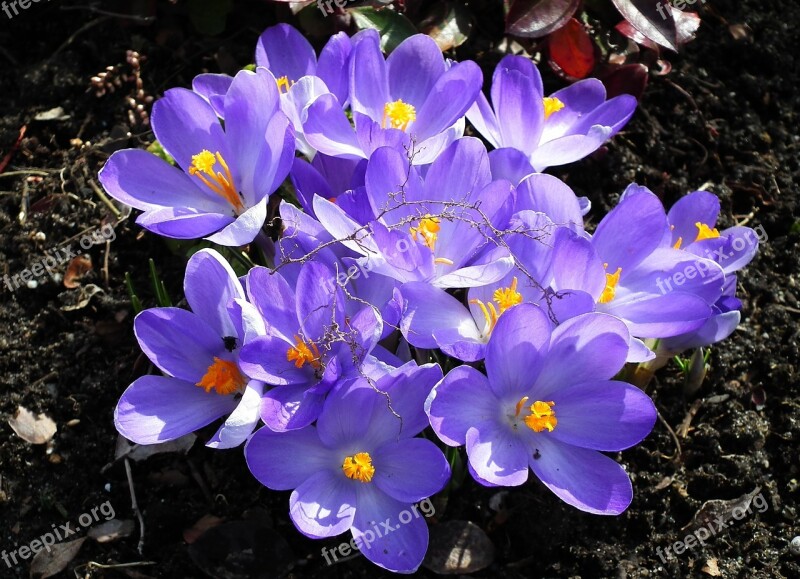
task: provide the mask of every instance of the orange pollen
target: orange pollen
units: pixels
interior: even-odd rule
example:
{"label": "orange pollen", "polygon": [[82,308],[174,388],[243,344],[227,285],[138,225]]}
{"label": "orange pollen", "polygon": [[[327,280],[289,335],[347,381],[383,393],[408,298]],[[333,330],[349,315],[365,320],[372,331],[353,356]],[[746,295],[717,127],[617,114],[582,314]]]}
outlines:
{"label": "orange pollen", "polygon": [[342,467],[343,472],[348,478],[359,481],[363,483],[367,483],[371,481],[374,475],[375,471],[370,455],[366,452],[362,452],[354,455],[345,457]]}
{"label": "orange pollen", "polygon": [[410,232],[414,240],[419,241],[418,236],[422,237],[421,241],[433,252],[440,228],[440,220],[426,213],[426,216],[420,221],[419,226],[410,228]]}
{"label": "orange pollen", "polygon": [[[242,210],[244,206],[240,196],[234,185],[234,180],[227,164],[219,152],[213,153],[205,149],[192,157],[192,163],[189,169],[189,174],[198,177],[207,187],[227,201],[238,211]],[[218,162],[225,172],[214,171],[214,167]]]}
{"label": "orange pollen", "polygon": [[[606,285],[601,294],[599,299],[599,303],[608,303],[614,299],[616,292],[616,288],[620,278],[622,269],[620,266],[613,274],[606,273]],[[608,267],[608,263],[604,263],[604,268]]]}
{"label": "orange pollen", "polygon": [[709,226],[704,224],[700,222],[695,223],[695,225],[698,229],[698,234],[695,241],[699,241],[707,239],[711,239],[720,237],[719,231],[715,228],[711,229]]}
{"label": "orange pollen", "polygon": [[[531,414],[524,418],[525,424],[532,430],[537,433],[546,430],[551,433],[555,428],[557,424],[557,420],[554,412],[551,408],[555,405],[553,401],[546,402],[540,401],[536,401],[530,407]],[[527,396],[518,402],[518,408],[527,401]]]}
{"label": "orange pollen", "polygon": [[298,335],[295,335],[295,346],[288,349],[286,356],[288,362],[293,362],[297,368],[302,368],[304,364],[309,363],[316,370],[321,367],[321,355],[317,346],[314,342],[305,343]]}
{"label": "orange pollen", "polygon": [[240,392],[247,383],[246,379],[239,370],[237,365],[233,362],[214,357],[213,362],[210,366],[200,382],[195,385],[204,388],[207,393],[214,389],[217,394],[222,395],[228,395]]}
{"label": "orange pollen", "polygon": [[[518,279],[514,277],[510,286],[506,288],[498,288],[493,294],[493,302],[492,302],[485,303],[477,299],[472,299],[468,303],[478,305],[482,312],[485,318],[486,324],[484,328],[484,335],[490,335],[496,325],[499,318],[503,313],[512,307],[523,302],[523,296],[517,291]],[[496,308],[494,302],[497,303],[497,307]]]}

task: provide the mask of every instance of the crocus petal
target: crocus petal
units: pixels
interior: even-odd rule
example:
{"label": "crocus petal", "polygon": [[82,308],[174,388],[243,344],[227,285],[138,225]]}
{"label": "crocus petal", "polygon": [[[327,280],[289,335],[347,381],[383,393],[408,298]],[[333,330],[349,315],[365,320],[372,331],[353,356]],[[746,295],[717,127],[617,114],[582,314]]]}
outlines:
{"label": "crocus petal", "polygon": [[625,470],[610,458],[596,451],[567,445],[551,439],[546,435],[536,437],[535,442],[529,443],[533,449],[530,461],[530,465],[537,477],[553,492],[566,503],[586,512],[604,515],[617,515],[623,512],[630,504],[633,494],[631,482]]}
{"label": "crocus petal", "polygon": [[[395,500],[371,485],[358,489],[358,507],[353,521],[352,530],[357,545],[360,540],[363,544],[362,552],[366,558],[378,566],[397,573],[412,573],[418,569],[422,562],[428,545],[428,528],[423,518],[417,515],[404,524],[399,524],[400,518],[404,512],[411,514],[411,505]],[[389,520],[391,532],[383,525]]]}
{"label": "crocus petal", "polygon": [[679,199],[671,208],[668,214],[669,223],[672,230],[672,245],[681,239],[681,247],[685,247],[696,240],[699,232],[695,224],[699,222],[713,228],[716,223],[720,209],[720,202],[718,197],[712,193],[705,191],[695,191]]}
{"label": "crocus petal", "polygon": [[559,391],[574,384],[594,380],[603,380],[612,378],[625,364],[629,348],[629,331],[623,321],[607,314],[595,313],[588,313],[567,320],[553,330],[547,360],[531,392],[531,396],[541,400],[549,400]]}
{"label": "crocus petal", "polygon": [[488,421],[469,429],[466,436],[466,446],[469,463],[480,478],[495,485],[510,486],[518,486],[526,482],[528,477],[528,470],[527,447],[524,442],[512,429],[510,424],[496,421]]}
{"label": "crocus petal", "polygon": [[[180,167],[187,171],[192,163],[192,157],[205,149],[213,153],[220,152],[226,161],[233,162],[225,141],[225,136],[216,113],[212,107],[199,95],[190,90],[182,88],[174,88],[167,91],[162,98],[154,102],[152,114],[152,127],[158,141],[175,160]],[[198,186],[205,187],[199,179],[193,178]]]}
{"label": "crocus petal", "polygon": [[646,362],[655,358],[656,354],[646,346],[644,342],[637,338],[631,337],[629,344],[629,351],[625,362],[638,363]]}
{"label": "crocus petal", "polygon": [[579,203],[576,196],[570,187],[554,176],[545,174],[531,174],[520,182],[516,189],[517,193],[515,211],[530,210],[537,212],[545,213],[553,223],[579,231],[583,229],[583,219]]}
{"label": "crocus petal", "polygon": [[317,473],[324,470],[335,471],[336,461],[329,449],[325,448],[320,441],[314,426],[283,433],[276,433],[266,428],[262,428],[253,435],[245,447],[245,456],[250,472],[265,486],[273,490],[289,490],[297,487]]}
{"label": "crocus petal", "polygon": [[480,91],[482,82],[482,74],[479,67],[473,61],[464,61],[454,65],[438,79],[418,113],[416,119],[409,129],[421,142],[441,132],[455,123],[457,119],[463,116],[472,104]]}
{"label": "crocus petal", "polygon": [[245,196],[245,202],[250,205],[257,199],[254,197],[256,172],[264,169],[259,163],[259,158],[265,143],[265,133],[272,118],[279,109],[279,96],[275,80],[270,72],[262,68],[257,73],[244,70],[237,73],[225,97],[225,131],[232,158],[228,160],[234,173],[239,179],[238,188]]}
{"label": "crocus petal", "polygon": [[499,148],[489,152],[490,167],[491,166],[492,179],[505,179],[516,185],[520,183],[525,177],[535,172],[527,156],[517,149],[507,148]]}
{"label": "crocus petal", "polygon": [[373,481],[378,488],[396,500],[410,503],[419,501],[432,495],[441,490],[450,478],[450,467],[441,450],[431,441],[419,438],[413,438],[387,442],[376,449],[373,463],[375,473]]}
{"label": "crocus petal", "polygon": [[308,391],[309,384],[307,383],[276,386],[264,394],[260,409],[260,415],[267,427],[276,432],[290,431],[304,428],[316,420],[322,410],[325,397],[323,395]]}
{"label": "crocus petal", "polygon": [[144,354],[160,369],[167,374],[195,383],[199,382],[207,371],[215,356],[221,356],[224,351],[224,344],[220,335],[199,316],[182,308],[151,308],[140,313],[134,321],[134,331]]}
{"label": "crocus petal", "polygon": [[544,106],[540,95],[536,95],[533,77],[527,76],[516,70],[506,69],[498,67],[494,74],[491,90],[492,102],[501,133],[502,147],[509,147],[517,149],[529,155],[539,142],[544,118]]}
{"label": "crocus petal", "polygon": [[466,339],[481,341],[481,335],[469,310],[453,296],[440,289],[423,282],[411,282],[403,285],[400,289],[404,302],[404,311],[401,321],[400,328],[403,334],[409,342],[417,347],[430,349],[438,347],[432,333],[441,329],[454,328]]}
{"label": "crocus petal", "polygon": [[631,197],[627,197],[605,216],[596,229],[592,242],[600,258],[608,264],[607,271],[613,273],[619,268],[623,268],[623,274],[630,268],[634,267],[661,245],[664,231],[668,229],[667,219],[661,201],[653,194],[641,193]]}
{"label": "crocus petal", "polygon": [[[391,400],[391,406],[394,413],[389,411],[385,404],[386,398],[380,395],[376,399],[380,402],[375,406],[376,412],[373,416],[366,435],[368,439],[396,440],[398,437],[409,438],[418,434],[429,425],[424,409],[424,402],[437,382],[442,379],[442,371],[440,365],[433,363],[419,366],[412,361],[390,372],[376,383],[377,390],[387,392]],[[402,424],[397,419],[396,414],[402,417]]]}
{"label": "crocus petal", "polygon": [[730,240],[729,245],[729,249],[725,260],[721,260],[720,264],[726,274],[735,272],[741,269],[751,262],[757,253],[759,240],[752,228],[737,226],[723,230],[720,234]]}
{"label": "crocus petal", "polygon": [[543,366],[551,336],[551,323],[544,312],[539,308],[530,304],[520,304],[510,309],[501,315],[494,329],[486,351],[486,368],[489,381],[493,391],[500,398],[525,394],[536,380]]}
{"label": "crocus petal", "polygon": [[240,215],[231,223],[213,235],[209,235],[206,239],[210,241],[224,246],[235,247],[245,245],[253,241],[263,226],[266,219],[268,198],[264,197],[253,206]]}
{"label": "crocus petal", "polygon": [[138,444],[154,444],[173,440],[203,427],[233,410],[238,405],[234,396],[223,396],[207,392],[193,383],[171,377],[146,375],[133,382],[123,394],[116,408],[114,418],[116,428],[122,435]]}
{"label": "crocus petal", "polygon": [[492,392],[487,378],[480,372],[470,366],[462,365],[453,369],[432,390],[425,403],[425,410],[428,415],[432,427],[440,439],[449,446],[460,446],[466,444],[467,433],[472,426],[480,429],[482,424],[492,419],[496,414],[499,402]]}
{"label": "crocus petal", "polygon": [[530,155],[530,162],[539,173],[549,167],[567,164],[584,158],[599,148],[611,135],[611,128],[595,124],[585,135],[570,135],[558,138],[542,144]]}
{"label": "crocus petal", "polygon": [[741,317],[741,311],[730,311],[720,314],[711,316],[705,323],[696,330],[690,333],[664,339],[659,343],[659,347],[669,352],[676,354],[688,349],[707,346],[718,342],[730,336],[739,324]]}
{"label": "crocus petal", "polygon": [[388,80],[385,61],[380,49],[378,34],[370,30],[354,46],[350,62],[350,91],[351,107],[353,112],[363,114],[375,121],[382,119],[385,104],[390,101]]}
{"label": "crocus petal", "polygon": [[290,25],[281,23],[266,29],[259,38],[255,56],[256,64],[267,68],[278,78],[285,76],[290,82],[299,80],[303,76],[315,74],[317,59],[313,48],[306,38],[296,29]]}
{"label": "crocus petal", "polygon": [[208,189],[199,187],[181,170],[170,165],[155,155],[141,149],[126,149],[113,153],[99,173],[99,179],[104,188],[114,199],[141,210],[168,206],[181,207],[190,207],[213,213],[223,213],[229,209],[228,204]]}
{"label": "crocus petal", "polygon": [[487,285],[501,280],[514,266],[514,260],[511,256],[501,258],[486,264],[476,265],[465,267],[439,277],[433,281],[433,285],[440,288],[467,288]]}
{"label": "crocus petal", "polygon": [[230,317],[227,307],[231,300],[244,298],[244,291],[236,275],[228,262],[216,251],[209,249],[202,249],[193,255],[187,262],[184,286],[184,292],[187,300],[193,312],[197,313],[220,337],[237,336],[236,329]]}
{"label": "crocus petal", "polygon": [[619,451],[637,444],[649,434],[654,426],[657,414],[654,404],[646,394],[637,388],[623,382],[603,380],[583,383],[553,393],[552,398],[555,402],[554,408],[558,422],[554,430],[546,435],[566,444],[597,450],[610,451]]}
{"label": "crocus petal", "polygon": [[349,36],[344,32],[340,32],[332,36],[321,50],[317,67],[316,74],[343,105],[349,100],[349,60],[352,49],[352,42]]}
{"label": "crocus petal", "polygon": [[609,313],[625,320],[632,334],[639,337],[655,338],[668,337],[693,331],[700,327],[711,315],[711,309],[703,299],[691,294],[680,292],[674,292],[663,296],[652,296],[639,298],[620,303],[599,304],[598,307]]}
{"label": "crocus petal", "polygon": [[303,134],[309,144],[319,151],[327,155],[337,156],[346,155],[357,157],[365,157],[355,132],[336,97],[331,94],[321,96],[308,106],[306,113],[306,118],[303,124]]}
{"label": "crocus petal", "polygon": [[438,80],[445,72],[445,65],[441,50],[430,36],[422,34],[416,34],[402,41],[386,60],[386,67],[389,86],[389,93],[393,101],[399,99],[416,107],[421,107],[432,90]]}
{"label": "crocus petal", "polygon": [[342,472],[337,472],[327,469],[315,473],[296,488],[290,496],[290,516],[297,529],[303,534],[312,538],[324,538],[338,535],[346,531],[352,526],[356,510],[356,489],[352,481],[346,478]]}
{"label": "crocus petal", "polygon": [[202,213],[194,209],[165,207],[164,208],[147,210],[136,219],[136,223],[148,230],[163,236],[179,239],[197,239],[210,234],[223,228],[234,222],[235,218],[229,215],[213,213]]}
{"label": "crocus petal", "polygon": [[584,79],[568,86],[550,95],[551,98],[556,98],[564,104],[564,108],[553,114],[546,120],[540,142],[547,142],[570,133],[570,129],[575,126],[580,118],[602,105],[606,97],[606,91],[602,83],[596,79]]}
{"label": "crocus petal", "polygon": [[268,331],[272,335],[280,337],[288,342],[292,341],[299,328],[295,306],[295,292],[283,276],[264,267],[253,267],[247,275],[247,292],[250,299],[266,322]]}
{"label": "crocus petal", "polygon": [[251,380],[248,384],[237,406],[206,445],[211,448],[224,449],[234,448],[244,443],[253,432],[260,419],[261,398],[264,386],[262,382]]}
{"label": "crocus petal", "polygon": [[578,235],[566,228],[560,228],[556,233],[553,243],[552,270],[554,285],[557,289],[569,289],[587,291],[596,301],[600,297],[606,285],[606,271],[590,240]]}
{"label": "crocus petal", "polygon": [[287,353],[294,346],[294,342],[288,342],[279,337],[267,336],[257,338],[243,347],[240,353],[240,366],[247,375],[272,385],[301,384],[306,384],[313,379],[313,370],[308,364],[301,368],[297,368],[294,362],[287,360]]}
{"label": "crocus petal", "polygon": [[345,328],[344,304],[345,300],[344,293],[335,283],[331,271],[321,263],[312,261],[304,264],[298,278],[296,290],[296,313],[305,339],[317,342],[333,327]]}
{"label": "crocus petal", "polygon": [[485,95],[481,92],[479,92],[474,103],[466,113],[466,117],[477,131],[494,147],[498,148],[502,146],[499,126],[495,115]]}
{"label": "crocus petal", "polygon": [[192,90],[204,98],[212,107],[218,116],[224,118],[224,98],[233,81],[233,77],[227,74],[209,73],[204,73],[196,76],[192,82]]}

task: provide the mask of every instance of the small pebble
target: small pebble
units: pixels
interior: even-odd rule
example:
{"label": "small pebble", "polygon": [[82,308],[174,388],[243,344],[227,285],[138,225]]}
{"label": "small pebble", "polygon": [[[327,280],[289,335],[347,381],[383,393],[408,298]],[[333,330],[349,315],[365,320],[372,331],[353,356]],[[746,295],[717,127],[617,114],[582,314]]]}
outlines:
{"label": "small pebble", "polygon": [[37,280],[29,280],[26,285],[30,289],[35,289],[38,287],[38,283]]}
{"label": "small pebble", "polygon": [[794,555],[800,555],[800,536],[796,536],[790,541],[789,548],[790,552]]}
{"label": "small pebble", "polygon": [[36,232],[33,237],[34,240],[39,241],[45,241],[46,239],[46,234],[43,232]]}

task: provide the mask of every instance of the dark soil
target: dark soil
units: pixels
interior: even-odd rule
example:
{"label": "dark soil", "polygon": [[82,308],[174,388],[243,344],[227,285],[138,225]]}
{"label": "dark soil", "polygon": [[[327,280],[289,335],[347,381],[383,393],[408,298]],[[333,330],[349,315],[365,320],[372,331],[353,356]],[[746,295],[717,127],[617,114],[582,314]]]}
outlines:
{"label": "dark soil", "polygon": [[[788,543],[798,532],[800,401],[798,394],[798,245],[800,216],[798,206],[800,75],[796,61],[800,4],[778,0],[712,0],[705,5],[698,38],[675,57],[670,75],[652,78],[635,118],[603,153],[556,173],[593,202],[595,222],[631,180],[647,185],[669,203],[704,184],[722,198],[724,226],[747,219],[769,235],[755,260],[739,277],[744,322],[731,338],[713,349],[708,377],[696,396],[684,396],[678,370],[673,364],[660,371],[650,388],[663,419],[643,444],[620,455],[635,487],[634,503],[617,519],[585,515],[560,502],[536,480],[505,493],[500,513],[488,506],[498,491],[467,483],[436,508],[438,520],[469,519],[487,531],[496,549],[496,561],[478,577],[800,577],[800,556],[790,554]],[[181,4],[134,2],[104,3],[103,9],[129,12],[132,5],[149,5],[158,19],[149,24],[98,14],[67,0],[33,5],[10,21],[0,12],[0,156],[14,152],[0,179],[0,275],[13,277],[62,246],[77,249],[83,232],[116,220],[92,186],[105,159],[117,148],[146,145],[153,139],[146,126],[128,117],[131,82],[99,98],[89,88],[89,79],[112,64],[127,72],[126,49],[147,55],[141,72],[146,93],[157,97],[171,86],[187,86],[201,70],[231,72],[248,63],[258,34],[275,20],[276,8],[263,2],[239,2],[220,37],[202,36],[191,26]],[[111,418],[119,394],[137,376],[148,371],[132,333],[133,312],[123,278],[129,271],[145,307],[155,305],[146,258],[153,257],[173,298],[180,296],[184,260],[128,219],[116,225],[116,240],[88,248],[94,267],[81,283],[103,289],[77,310],[84,288],[68,289],[45,274],[34,288],[1,286],[0,328],[0,549],[11,551],[110,500],[118,519],[134,519],[124,464],[113,462],[117,437]],[[91,577],[204,577],[198,563],[216,577],[272,577],[292,565],[291,577],[377,577],[380,571],[360,557],[328,568],[319,551],[341,541],[310,541],[295,531],[288,517],[288,493],[267,492],[248,472],[240,451],[211,451],[199,443],[186,455],[164,454],[131,465],[137,498],[146,524],[143,555],[137,552],[138,534],[108,544],[88,540],[63,576],[72,577],[72,566]],[[691,531],[686,527],[705,501],[735,499],[760,488],[764,513],[755,508],[696,548],[662,561],[658,553]],[[28,445],[6,423],[20,405],[53,418],[59,431],[48,445]],[[497,57],[483,52],[503,24],[490,18],[476,27],[476,39],[458,49],[459,58],[477,58],[489,75]],[[208,514],[244,524],[188,546],[183,533]],[[89,561],[107,565],[151,561],[153,566],[87,571]],[[0,562],[0,577],[27,577],[30,561],[11,568]],[[240,552],[215,568],[228,539]],[[749,36],[738,41],[729,31],[730,24],[749,26]],[[62,107],[55,120],[35,120],[36,114]],[[22,126],[27,132],[13,150]]]}

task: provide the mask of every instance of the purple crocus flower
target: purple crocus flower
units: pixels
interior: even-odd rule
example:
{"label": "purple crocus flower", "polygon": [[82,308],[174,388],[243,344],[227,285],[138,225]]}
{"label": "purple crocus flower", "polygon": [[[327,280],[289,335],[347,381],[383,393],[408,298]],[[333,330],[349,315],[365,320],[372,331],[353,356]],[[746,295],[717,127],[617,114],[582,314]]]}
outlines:
{"label": "purple crocus flower", "polygon": [[488,220],[501,222],[514,188],[506,181],[491,181],[486,150],[478,139],[466,137],[454,142],[431,164],[423,178],[404,153],[390,147],[382,147],[370,157],[365,178],[367,199],[375,218],[365,226],[355,220],[337,205],[316,195],[313,207],[321,223],[335,239],[340,239],[346,247],[363,256],[359,261],[368,270],[403,282],[422,281],[442,288],[469,287],[490,283],[503,277],[512,265],[511,259],[501,252],[481,253],[491,237]]}
{"label": "purple crocus flower", "polygon": [[355,129],[342,111],[341,100],[333,95],[324,95],[316,99],[308,108],[303,130],[308,142],[319,151],[329,155],[368,158],[378,147],[387,146],[414,148],[414,164],[430,164],[450,142],[463,135],[463,116],[480,92],[482,74],[475,62],[450,63],[445,61],[440,49],[429,36],[421,34],[414,35],[402,41],[387,59],[381,54],[378,31],[366,30],[361,33],[353,48],[350,60],[350,101]]}
{"label": "purple crocus flower", "polygon": [[[481,92],[466,117],[495,148],[511,150],[493,154],[508,159],[493,159],[493,164],[522,168],[526,158],[530,168],[516,170],[517,181],[533,170],[540,172],[551,166],[567,164],[581,159],[592,153],[621,129],[631,117],[636,107],[636,99],[629,95],[621,95],[607,100],[604,86],[598,79],[584,79],[545,98],[541,77],[537,69],[529,59],[520,56],[508,55],[501,60],[494,72],[491,90],[492,105]],[[512,180],[510,173],[503,176]]]}
{"label": "purple crocus flower", "polygon": [[[712,304],[722,295],[725,277],[719,265],[712,261],[672,247],[664,234],[668,229],[667,218],[660,200],[650,192],[629,188],[617,206],[605,216],[590,240],[563,227],[554,236],[551,287],[557,290],[581,290],[591,295],[596,304],[596,310],[614,315],[625,321],[633,335],[642,338],[657,338],[673,336],[697,329],[710,317]],[[682,281],[681,286],[667,287],[668,281],[688,268],[703,273]]]}
{"label": "purple crocus flower", "polygon": [[215,250],[203,249],[192,256],[187,265],[184,287],[186,298],[193,312],[177,308],[156,308],[143,311],[135,318],[134,329],[143,352],[165,375],[147,375],[135,380],[122,395],[115,412],[115,425],[122,435],[138,444],[152,444],[172,440],[196,430],[223,416],[229,416],[207,445],[216,448],[236,447],[249,437],[259,420],[263,383],[248,375],[239,364],[239,351],[252,337],[264,332],[263,321],[237,308],[228,309],[233,301],[244,299],[244,290],[230,266]]}
{"label": "purple crocus flower", "polygon": [[425,398],[441,376],[440,366],[431,364],[419,367],[411,362],[385,375],[372,385],[362,378],[331,392],[316,425],[285,433],[276,433],[264,428],[258,431],[247,444],[245,454],[250,470],[262,484],[273,490],[292,490],[289,515],[299,531],[310,538],[328,538],[351,530],[354,543],[371,562],[394,572],[411,573],[421,565],[428,543],[428,526],[411,505],[441,490],[451,475],[449,466],[441,451],[430,441],[414,437],[428,425],[423,409]]}
{"label": "purple crocus flower", "polygon": [[326,395],[341,380],[358,376],[360,366],[376,344],[382,332],[382,321],[371,306],[365,306],[352,317],[345,315],[345,293],[335,283],[332,272],[322,263],[308,262],[300,269],[295,288],[279,273],[260,267],[252,268],[247,276],[247,294],[265,322],[266,332],[248,343],[241,352],[241,366],[247,373],[275,387],[264,394],[261,417],[272,430],[280,431],[302,428],[317,419]]}
{"label": "purple crocus flower", "polygon": [[[308,157],[313,156],[315,150],[307,144],[302,132],[302,124],[305,120],[305,108],[322,94],[333,94],[344,106],[348,100],[348,63],[353,42],[343,31],[332,36],[323,48],[318,59],[311,44],[298,30],[287,24],[278,24],[265,30],[259,39],[255,55],[256,66],[268,69],[274,75],[281,98],[281,108],[290,120],[295,131],[297,149]],[[193,89],[210,103],[220,117],[224,118],[223,98],[230,86],[233,78],[228,75],[208,73],[196,76],[193,82]]]}
{"label": "purple crocus flower", "polygon": [[128,149],[114,153],[100,172],[99,179],[110,196],[145,212],[136,221],[150,231],[168,237],[183,239],[205,238],[220,245],[237,246],[249,243],[259,234],[266,218],[268,196],[278,188],[288,174],[294,155],[294,139],[288,119],[280,112],[278,92],[274,77],[265,68],[255,72],[242,71],[237,74],[224,98],[225,125],[223,129],[212,106],[191,90],[179,88],[171,89],[153,106],[152,125],[156,138],[177,163],[178,168],[143,150]]}
{"label": "purple crocus flower", "polygon": [[526,482],[529,467],[541,481],[562,500],[586,512],[613,515],[623,512],[632,501],[632,485],[624,469],[613,460],[597,451],[618,451],[637,444],[651,431],[656,419],[656,410],[651,400],[640,390],[628,383],[610,380],[624,365],[628,351],[629,333],[622,322],[607,314],[591,313],[575,317],[553,330],[546,314],[536,306],[524,303],[511,309],[500,318],[489,342],[486,354],[486,375],[467,365],[455,368],[434,388],[425,404],[433,429],[442,441],[451,446],[466,445],[470,471],[478,482],[489,485],[516,486]]}
{"label": "purple crocus flower", "polygon": [[[705,191],[695,191],[678,200],[668,212],[670,243],[677,249],[681,249],[694,255],[711,259],[719,264],[726,276],[725,285],[721,297],[712,305],[713,315],[699,328],[691,332],[659,341],[658,351],[674,354],[690,348],[710,345],[726,338],[735,330],[741,320],[741,303],[735,296],[737,279],[734,273],[747,265],[756,254],[760,238],[751,227],[735,226],[719,231],[716,224],[720,209],[720,202],[716,195]],[[683,276],[692,275],[692,271],[686,271]],[[674,284],[674,279],[667,283]]]}

